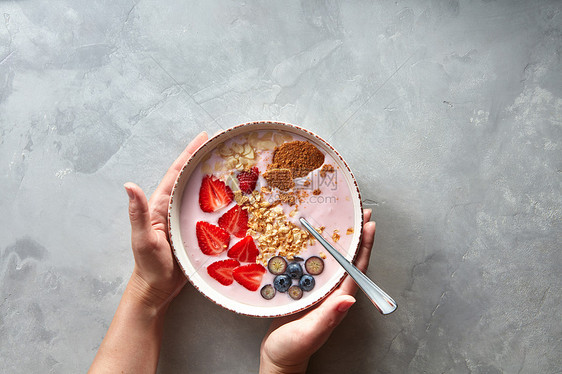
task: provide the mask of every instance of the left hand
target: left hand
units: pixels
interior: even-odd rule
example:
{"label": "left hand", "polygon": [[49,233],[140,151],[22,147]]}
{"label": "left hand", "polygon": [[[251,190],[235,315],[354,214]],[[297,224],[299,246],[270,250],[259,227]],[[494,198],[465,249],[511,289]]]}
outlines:
{"label": "left hand", "polygon": [[187,280],[175,260],[168,240],[167,219],[169,201],[173,186],[179,173],[186,162],[191,156],[208,138],[207,134],[203,132],[194,139],[174,162],[151,197],[149,202],[139,186],[128,181],[124,186],[129,196],[129,216],[132,230],[131,235],[132,247],[135,263],[134,269],[129,283],[134,296],[146,305],[158,311],[166,307],[182,288],[186,284]]}

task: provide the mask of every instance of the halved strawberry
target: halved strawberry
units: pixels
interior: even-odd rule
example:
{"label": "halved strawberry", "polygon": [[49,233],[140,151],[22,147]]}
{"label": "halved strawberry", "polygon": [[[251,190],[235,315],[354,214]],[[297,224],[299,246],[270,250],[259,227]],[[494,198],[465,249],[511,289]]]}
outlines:
{"label": "halved strawberry", "polygon": [[209,275],[223,285],[227,286],[233,283],[233,270],[241,265],[237,260],[233,259],[228,259],[226,260],[218,261],[213,263],[207,267],[207,271]]}
{"label": "halved strawberry", "polygon": [[239,183],[240,190],[249,195],[255,188],[259,175],[259,171],[257,167],[253,167],[248,171],[244,171],[240,172],[237,176]]}
{"label": "halved strawberry", "polygon": [[237,259],[241,262],[250,262],[255,263],[257,257],[259,253],[259,251],[255,244],[253,237],[248,235],[243,239],[238,242],[231,247],[227,253],[228,257],[232,258]]}
{"label": "halved strawberry", "polygon": [[219,227],[204,221],[199,221],[196,225],[196,234],[199,246],[202,252],[207,255],[215,256],[227,250],[230,240],[230,236],[228,232]]}
{"label": "halved strawberry", "polygon": [[199,195],[199,205],[204,212],[214,212],[228,205],[233,200],[234,196],[231,189],[224,182],[212,175],[205,175],[202,180]]}
{"label": "halved strawberry", "polygon": [[262,265],[254,263],[238,267],[233,270],[233,278],[240,284],[246,288],[251,291],[257,291],[261,283],[262,278],[266,271]]}
{"label": "halved strawberry", "polygon": [[241,238],[245,236],[248,228],[248,214],[246,210],[242,209],[239,205],[236,205],[222,215],[218,220],[218,225],[225,230],[235,236]]}

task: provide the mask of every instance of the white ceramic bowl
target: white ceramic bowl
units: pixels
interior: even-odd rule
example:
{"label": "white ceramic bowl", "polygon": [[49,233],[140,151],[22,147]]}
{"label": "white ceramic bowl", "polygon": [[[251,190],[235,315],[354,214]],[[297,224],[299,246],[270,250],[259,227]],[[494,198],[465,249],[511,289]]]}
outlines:
{"label": "white ceramic bowl", "polygon": [[226,130],[211,138],[196,151],[183,167],[175,183],[170,200],[169,209],[169,236],[175,257],[187,278],[202,294],[215,303],[225,308],[240,314],[258,317],[277,317],[299,312],[316,304],[329,295],[339,284],[346,274],[339,265],[324,284],[319,285],[306,297],[296,301],[292,300],[286,304],[275,306],[260,306],[250,305],[238,300],[234,300],[208,284],[204,277],[200,275],[201,268],[193,265],[189,257],[181,236],[180,223],[180,212],[183,193],[192,173],[205,156],[223,142],[234,137],[250,132],[264,130],[286,132],[305,138],[326,154],[330,155],[339,168],[344,180],[348,185],[351,195],[349,204],[353,205],[354,222],[351,243],[344,256],[350,261],[354,260],[360,245],[363,224],[362,215],[362,205],[358,185],[349,167],[337,151],[323,139],[309,131],[298,126],[277,122],[262,121],[248,123],[236,126]]}

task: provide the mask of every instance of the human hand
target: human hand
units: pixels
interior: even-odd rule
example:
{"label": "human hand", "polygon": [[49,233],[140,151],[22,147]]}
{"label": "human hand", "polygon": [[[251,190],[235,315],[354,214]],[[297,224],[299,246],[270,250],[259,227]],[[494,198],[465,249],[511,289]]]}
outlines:
{"label": "human hand", "polygon": [[[333,331],[345,317],[349,309],[356,301],[353,296],[357,291],[358,287],[351,277],[347,276],[337,289],[318,306],[310,311],[276,319],[272,323],[262,342],[260,352],[260,374],[287,373],[305,373],[310,356],[318,350],[327,340]],[[375,222],[369,222],[371,215],[371,210],[364,210],[363,216],[364,222],[362,242],[355,263],[357,268],[365,272],[368,266],[375,233]]]}
{"label": "human hand", "polygon": [[129,216],[132,230],[131,235],[132,247],[135,263],[133,273],[129,282],[133,295],[141,302],[157,311],[167,307],[170,301],[176,296],[187,281],[184,275],[174,259],[168,239],[167,220],[169,201],[173,186],[179,173],[187,160],[191,157],[192,153],[208,139],[207,133],[203,132],[192,141],[170,167],[148,202],[140,187],[133,183],[128,182],[124,186],[129,197]]}
{"label": "human hand", "polygon": [[112,321],[90,368],[89,373],[156,373],[161,343],[165,312],[172,299],[176,296],[187,281],[173,257],[167,234],[167,214],[169,201],[173,186],[180,171],[193,152],[207,140],[207,135],[204,131],[192,141],[170,167],[148,202],[141,188],[131,182],[124,185],[129,197],[129,215],[132,229],[131,234],[132,248],[135,262],[134,269]]}

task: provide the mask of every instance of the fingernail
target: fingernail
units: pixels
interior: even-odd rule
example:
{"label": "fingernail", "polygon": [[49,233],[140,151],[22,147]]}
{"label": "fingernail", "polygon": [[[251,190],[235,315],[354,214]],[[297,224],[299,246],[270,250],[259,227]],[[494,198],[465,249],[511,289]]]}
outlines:
{"label": "fingernail", "polygon": [[125,183],[124,187],[127,193],[129,198],[131,201],[135,199],[135,196],[131,188],[126,184]]}
{"label": "fingernail", "polygon": [[337,309],[340,313],[344,313],[346,312],[353,306],[356,301],[355,299],[351,300],[347,300],[341,303],[340,304]]}
{"label": "fingernail", "polygon": [[372,209],[371,208],[367,208],[366,210],[365,208],[365,212],[369,214],[372,214]]}

